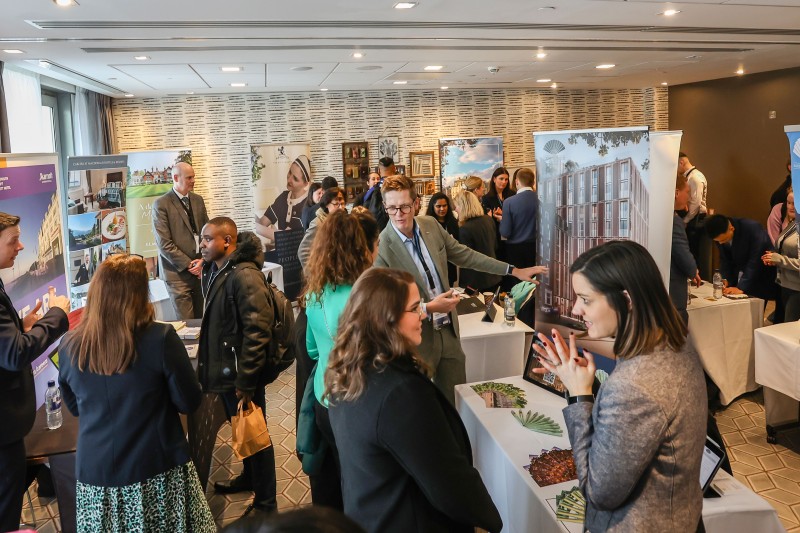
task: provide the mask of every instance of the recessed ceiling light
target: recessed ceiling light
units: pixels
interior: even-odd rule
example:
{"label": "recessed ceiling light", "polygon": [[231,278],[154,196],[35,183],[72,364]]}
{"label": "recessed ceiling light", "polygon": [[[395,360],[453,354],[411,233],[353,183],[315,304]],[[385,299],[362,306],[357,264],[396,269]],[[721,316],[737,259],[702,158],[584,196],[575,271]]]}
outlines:
{"label": "recessed ceiling light", "polygon": [[541,51],[537,53],[536,56],[538,59],[542,59],[546,57],[548,53],[542,52]]}
{"label": "recessed ceiling light", "polygon": [[38,65],[42,68],[50,68],[51,64],[48,61],[44,60],[39,60]]}
{"label": "recessed ceiling light", "polygon": [[363,58],[365,54],[364,54],[361,52],[354,52],[352,55],[352,57],[358,59]]}
{"label": "recessed ceiling light", "polygon": [[745,72],[743,68],[739,68],[736,72],[737,75],[743,75]]}
{"label": "recessed ceiling light", "polygon": [[237,88],[241,87],[245,87],[248,85],[245,83],[240,82],[236,82],[234,83],[230,83],[230,87],[237,87]]}
{"label": "recessed ceiling light", "polygon": [[21,54],[25,53],[21,50],[15,49],[5,49],[3,50],[5,53],[12,54]]}
{"label": "recessed ceiling light", "polygon": [[658,13],[658,15],[661,15],[669,17],[669,16],[673,16],[681,12],[680,10],[670,9],[668,10],[663,11],[665,12]]}
{"label": "recessed ceiling light", "polygon": [[548,83],[552,81],[552,80],[548,78],[545,78],[541,79],[537,79],[536,82],[539,83]]}
{"label": "recessed ceiling light", "polygon": [[663,86],[667,86],[668,84],[668,82],[664,81],[666,82],[661,82],[662,87]]}
{"label": "recessed ceiling light", "polygon": [[148,56],[141,55],[139,56],[134,56],[134,59],[138,61],[145,61],[150,59],[150,57]]}
{"label": "recessed ceiling light", "polygon": [[322,88],[319,90],[324,91],[328,91],[328,88]]}
{"label": "recessed ceiling light", "polygon": [[410,9],[415,7],[419,4],[416,2],[399,2],[392,6],[396,9]]}
{"label": "recessed ceiling light", "polygon": [[187,94],[189,95],[193,95],[196,93],[193,91],[188,91]]}
{"label": "recessed ceiling light", "polygon": [[597,69],[610,69],[615,67],[615,64],[601,64],[594,67]]}
{"label": "recessed ceiling light", "polygon": [[555,83],[552,83],[552,85],[550,87],[554,89],[558,87],[559,86]]}
{"label": "recessed ceiling light", "polygon": [[447,86],[441,86],[440,89],[442,90],[446,90],[450,88]]}
{"label": "recessed ceiling light", "polygon": [[407,83],[407,81],[394,81],[393,84],[400,85],[408,84]]}
{"label": "recessed ceiling light", "polygon": [[135,95],[131,93],[127,93],[123,95],[126,97],[129,98],[136,96]]}
{"label": "recessed ceiling light", "polygon": [[55,4],[59,6],[60,7],[69,7],[77,5],[80,5],[74,0],[53,0]]}
{"label": "recessed ceiling light", "polygon": [[223,72],[239,72],[243,69],[241,67],[237,67],[230,66],[226,67],[222,67],[219,69]]}
{"label": "recessed ceiling light", "polygon": [[295,71],[303,72],[304,71],[309,71],[313,69],[313,67],[307,66],[298,66],[294,67],[291,67],[290,70]]}
{"label": "recessed ceiling light", "polygon": [[437,71],[442,69],[444,67],[440,65],[431,65],[424,67],[425,72],[426,71]]}

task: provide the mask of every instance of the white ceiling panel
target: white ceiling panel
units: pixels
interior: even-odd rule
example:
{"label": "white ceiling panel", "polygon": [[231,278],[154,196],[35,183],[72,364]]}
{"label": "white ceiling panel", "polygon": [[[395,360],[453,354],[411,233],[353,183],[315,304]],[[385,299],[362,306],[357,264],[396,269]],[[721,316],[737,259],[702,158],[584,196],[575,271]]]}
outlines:
{"label": "white ceiling panel", "polygon": [[207,83],[195,72],[187,65],[114,65],[115,68],[151,88],[155,90],[175,90],[204,88],[209,87]]}
{"label": "white ceiling panel", "polygon": [[[231,75],[242,74],[259,74],[264,75],[266,66],[262,63],[241,63],[232,62],[223,64],[217,63],[208,64],[202,63],[200,64],[196,63],[190,64],[191,68],[201,75],[212,74],[227,74]],[[241,70],[238,72],[223,72],[222,67],[236,67]]]}
{"label": "white ceiling panel", "polygon": [[[346,73],[353,73],[376,72],[383,73],[382,77],[397,71],[407,63],[403,62],[343,62],[338,64],[334,71],[335,74]],[[379,67],[377,69],[373,67]]]}
{"label": "white ceiling panel", "polygon": [[202,77],[211,88],[229,88],[231,83],[246,83],[247,87],[258,88],[265,88],[266,82],[264,73],[255,73],[247,74],[241,73],[224,73],[204,74]]}
{"label": "white ceiling panel", "polygon": [[[450,73],[454,73],[459,71],[470,65],[472,62],[439,61],[431,59],[430,61],[420,62],[410,62],[400,69],[399,72],[418,72],[423,73],[427,72]],[[442,66],[443,68],[437,71],[426,71],[425,66]]]}

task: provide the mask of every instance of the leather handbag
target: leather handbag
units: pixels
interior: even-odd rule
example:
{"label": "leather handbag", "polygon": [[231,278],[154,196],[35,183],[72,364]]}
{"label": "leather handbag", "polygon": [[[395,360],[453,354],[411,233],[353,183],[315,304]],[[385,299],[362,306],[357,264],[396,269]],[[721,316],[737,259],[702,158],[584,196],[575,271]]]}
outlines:
{"label": "leather handbag", "polygon": [[245,406],[243,400],[238,403],[237,413],[231,418],[232,434],[232,440],[231,445],[236,456],[240,459],[249,457],[271,445],[271,441],[262,409],[257,405],[251,402]]}

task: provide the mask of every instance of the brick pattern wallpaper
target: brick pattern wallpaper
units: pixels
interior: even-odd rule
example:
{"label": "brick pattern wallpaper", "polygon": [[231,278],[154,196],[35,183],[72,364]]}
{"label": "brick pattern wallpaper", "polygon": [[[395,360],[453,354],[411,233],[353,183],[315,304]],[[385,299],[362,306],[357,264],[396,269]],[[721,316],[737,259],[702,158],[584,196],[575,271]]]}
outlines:
{"label": "brick pattern wallpaper", "polygon": [[664,88],[639,89],[565,90],[539,89],[396,91],[263,93],[234,95],[184,95],[159,98],[116,99],[113,107],[118,151],[167,149],[186,146],[191,148],[198,180],[196,191],[205,197],[210,214],[231,216],[243,229],[252,229],[252,201],[249,193],[250,181],[249,145],[254,143],[310,142],[313,174],[316,179],[331,175],[342,181],[341,142],[369,141],[370,165],[377,164],[378,136],[398,136],[401,157],[395,162],[409,165],[408,152],[432,149],[438,153],[438,139],[443,137],[504,136],[505,164],[513,168],[532,164],[534,155],[532,131],[648,125],[655,130],[666,130],[668,126],[668,91]]}

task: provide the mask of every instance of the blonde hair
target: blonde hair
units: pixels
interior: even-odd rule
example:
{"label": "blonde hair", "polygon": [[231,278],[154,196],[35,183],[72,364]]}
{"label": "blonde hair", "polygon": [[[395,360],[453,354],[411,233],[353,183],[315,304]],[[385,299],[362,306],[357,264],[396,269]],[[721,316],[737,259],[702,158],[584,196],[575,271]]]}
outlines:
{"label": "blonde hair", "polygon": [[473,218],[479,217],[485,215],[480,201],[475,194],[469,191],[464,191],[453,199],[454,207],[458,214],[458,225],[463,226],[466,221]]}
{"label": "blonde hair", "polygon": [[486,183],[479,177],[475,176],[467,176],[461,185],[463,190],[470,192],[473,192],[477,190]]}

